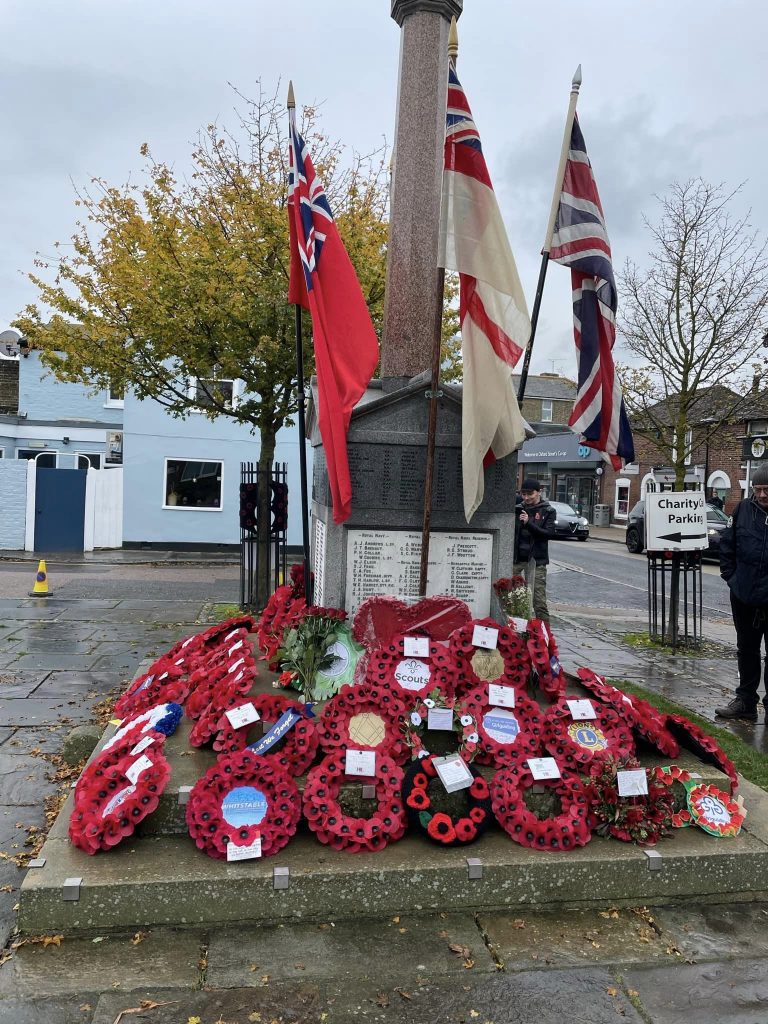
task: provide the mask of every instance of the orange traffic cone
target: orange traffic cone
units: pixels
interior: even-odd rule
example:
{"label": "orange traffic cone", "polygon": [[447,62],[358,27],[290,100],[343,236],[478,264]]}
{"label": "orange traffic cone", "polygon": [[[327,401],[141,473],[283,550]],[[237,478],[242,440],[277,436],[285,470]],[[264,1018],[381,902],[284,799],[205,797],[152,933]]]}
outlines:
{"label": "orange traffic cone", "polygon": [[30,593],[30,596],[37,597],[48,596],[49,592],[48,583],[48,577],[45,560],[40,560],[39,562],[33,589]]}

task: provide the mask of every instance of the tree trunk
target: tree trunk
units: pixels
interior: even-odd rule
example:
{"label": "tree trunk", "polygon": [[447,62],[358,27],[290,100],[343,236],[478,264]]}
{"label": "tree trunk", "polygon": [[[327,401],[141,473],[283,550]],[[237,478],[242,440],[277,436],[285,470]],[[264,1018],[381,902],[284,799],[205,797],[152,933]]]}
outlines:
{"label": "tree trunk", "polygon": [[272,579],[270,571],[271,521],[271,492],[270,483],[276,443],[276,432],[273,428],[267,429],[261,428],[261,445],[258,463],[257,553],[258,570],[256,582],[256,590],[257,606],[260,610],[264,608],[272,591]]}

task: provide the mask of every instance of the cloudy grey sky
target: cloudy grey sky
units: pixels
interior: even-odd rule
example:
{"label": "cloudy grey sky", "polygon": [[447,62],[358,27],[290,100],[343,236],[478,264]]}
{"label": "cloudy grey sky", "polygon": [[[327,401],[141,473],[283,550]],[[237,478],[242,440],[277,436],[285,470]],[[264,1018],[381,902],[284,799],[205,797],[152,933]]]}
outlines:
{"label": "cloudy grey sky", "polygon": [[[70,238],[76,217],[71,182],[84,183],[94,174],[120,184],[140,168],[139,145],[147,140],[157,158],[171,161],[183,172],[196,129],[214,120],[234,125],[232,84],[253,96],[257,77],[267,86],[293,77],[299,103],[322,100],[324,130],[362,152],[393,138],[399,30],[389,16],[390,0],[296,0],[292,3],[259,0],[0,0],[0,97],[0,328],[36,295],[26,276],[38,251],[51,252],[54,241]],[[616,3],[556,0],[465,0],[460,26],[460,73],[478,125],[527,296],[532,301],[572,72],[580,61],[585,75],[578,111],[603,202],[617,267],[628,257],[642,262],[648,246],[640,214],[654,215],[654,195],[674,180],[696,175],[734,185],[745,182],[740,204],[762,232],[768,227],[768,199],[763,185],[768,117],[768,7],[760,0],[627,0]],[[568,271],[551,267],[533,368],[574,374]]]}

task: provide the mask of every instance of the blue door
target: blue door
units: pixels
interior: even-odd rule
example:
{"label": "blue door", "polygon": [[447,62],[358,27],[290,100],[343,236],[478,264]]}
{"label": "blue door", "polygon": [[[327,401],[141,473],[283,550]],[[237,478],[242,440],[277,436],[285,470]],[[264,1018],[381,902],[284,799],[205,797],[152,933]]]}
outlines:
{"label": "blue door", "polygon": [[84,540],[86,470],[74,469],[59,469],[38,467],[36,473],[35,521],[34,552],[84,551]]}

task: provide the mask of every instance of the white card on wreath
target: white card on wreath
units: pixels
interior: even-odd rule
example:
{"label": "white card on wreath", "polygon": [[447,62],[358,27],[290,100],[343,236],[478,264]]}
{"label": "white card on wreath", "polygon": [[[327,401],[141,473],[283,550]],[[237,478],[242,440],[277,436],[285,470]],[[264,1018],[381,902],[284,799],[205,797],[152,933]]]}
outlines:
{"label": "white card on wreath", "polygon": [[474,778],[466,763],[459,754],[455,754],[433,759],[433,765],[446,791],[450,793],[471,787]]}
{"label": "white card on wreath", "polygon": [[345,774],[355,776],[373,777],[376,773],[376,751],[349,749],[346,751],[345,764]]}
{"label": "white card on wreath", "polygon": [[596,717],[595,709],[590,699],[568,699],[566,702],[574,721],[594,720]]}
{"label": "white card on wreath", "polygon": [[429,638],[425,637],[414,637],[406,636],[404,639],[404,657],[425,658],[429,656]]}
{"label": "white card on wreath", "polygon": [[262,842],[260,834],[250,845],[238,845],[231,841],[227,845],[227,862],[233,862],[262,857]]}
{"label": "white card on wreath", "polygon": [[617,771],[617,775],[618,793],[620,797],[629,797],[640,796],[648,794],[647,776],[645,770],[641,768],[639,769],[627,769]]}
{"label": "white card on wreath", "polygon": [[497,648],[499,629],[480,625],[475,625],[473,629],[472,640],[473,646],[485,649],[492,650]]}
{"label": "white card on wreath", "polygon": [[146,755],[143,755],[129,767],[124,773],[130,782],[135,785],[141,773],[153,765],[153,761]]}
{"label": "white card on wreath", "polygon": [[146,736],[136,744],[130,752],[131,756],[134,756],[140,754],[151,745],[155,742],[156,738],[155,736]]}
{"label": "white card on wreath", "polygon": [[512,616],[511,621],[518,633],[526,632],[528,628],[528,620],[524,618],[520,617]]}
{"label": "white card on wreath", "polygon": [[561,778],[561,774],[559,768],[555,759],[551,757],[545,757],[541,758],[528,758],[527,762],[534,780],[538,781]]}
{"label": "white card on wreath", "polygon": [[454,711],[450,708],[441,708],[435,707],[428,710],[427,728],[430,730],[453,731]]}
{"label": "white card on wreath", "polygon": [[234,729],[238,729],[251,724],[259,720],[260,716],[253,703],[248,703],[225,712],[227,718]]}
{"label": "white card on wreath", "polygon": [[490,683],[488,687],[488,698],[489,704],[499,707],[515,708],[515,692],[513,687]]}

